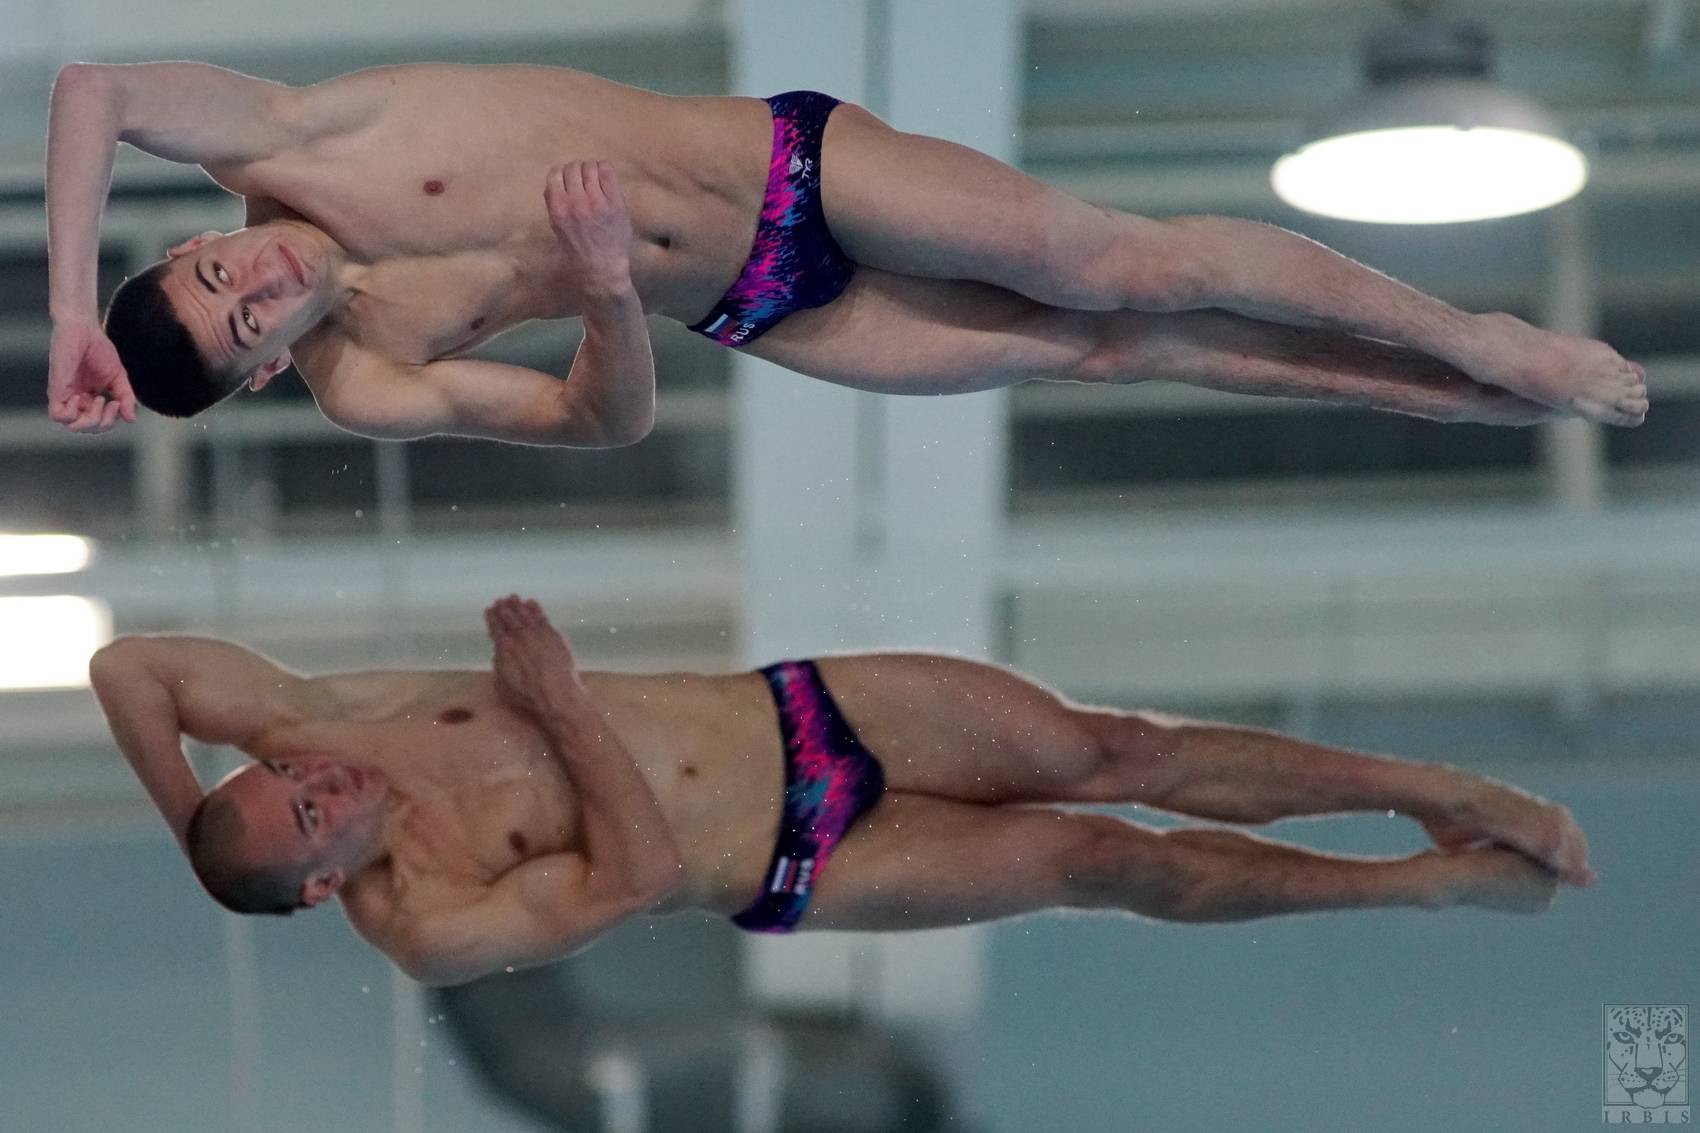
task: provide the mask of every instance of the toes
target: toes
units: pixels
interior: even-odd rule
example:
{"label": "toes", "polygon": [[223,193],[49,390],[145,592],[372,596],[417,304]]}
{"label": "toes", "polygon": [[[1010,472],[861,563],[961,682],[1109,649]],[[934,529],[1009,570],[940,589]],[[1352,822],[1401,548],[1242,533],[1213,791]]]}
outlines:
{"label": "toes", "polygon": [[1645,401],[1633,400],[1609,405],[1588,397],[1575,397],[1569,407],[1582,418],[1604,424],[1623,427],[1636,427],[1644,421],[1646,410]]}

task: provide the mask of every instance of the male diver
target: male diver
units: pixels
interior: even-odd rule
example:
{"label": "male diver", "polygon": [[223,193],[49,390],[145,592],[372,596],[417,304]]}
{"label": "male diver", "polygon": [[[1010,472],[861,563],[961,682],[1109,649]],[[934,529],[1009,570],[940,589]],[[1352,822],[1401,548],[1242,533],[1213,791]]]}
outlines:
{"label": "male diver", "polygon": [[[1564,808],[1459,769],[1339,751],[1255,729],[1076,705],[1004,668],[924,653],[843,655],[725,675],[584,673],[535,603],[507,597],[485,611],[494,671],[369,671],[302,677],[233,642],[193,637],[122,637],[93,656],[91,680],[117,742],[214,898],[239,913],[283,913],[338,897],[355,930],[417,980],[445,984],[564,957],[629,916],[693,909],[726,916],[750,931],[919,929],[979,922],[1054,908],[1115,911],[1180,922],[1211,922],[1334,909],[1471,906],[1521,912],[1544,911],[1560,883],[1591,884],[1586,838]],[[1224,823],[1259,824],[1288,816],[1357,811],[1396,812],[1420,822],[1436,847],[1398,859],[1323,854],[1218,826],[1157,829],[1073,806],[1126,802]],[[238,747],[254,760],[204,795],[182,752],[182,736]]]}
{"label": "male diver", "polygon": [[[1644,371],[1601,342],[1536,329],[1507,314],[1466,314],[1294,234],[1263,224],[1208,215],[1154,220],[1086,204],[968,147],[892,129],[863,108],[806,90],[767,98],[662,96],[570,70],[535,66],[406,65],[369,69],[298,89],[194,62],[66,66],[52,92],[47,171],[53,337],[47,399],[52,418],[81,433],[135,420],[136,403],[173,416],[192,415],[294,363],[329,421],[368,437],[409,438],[445,433],[547,445],[612,446],[638,441],[653,426],[655,374],[644,315],[670,317],[721,343],[823,380],[890,394],[954,394],[1036,379],[1094,384],[1170,380],[1241,393],[1309,398],[1455,421],[1525,424],[1559,414],[1635,426],[1647,410]],[[118,141],[170,160],[196,164],[247,204],[247,227],[191,238],[119,289],[102,323],[95,300],[99,225]],[[585,337],[564,377],[464,356],[478,344],[525,320],[577,317]]]}

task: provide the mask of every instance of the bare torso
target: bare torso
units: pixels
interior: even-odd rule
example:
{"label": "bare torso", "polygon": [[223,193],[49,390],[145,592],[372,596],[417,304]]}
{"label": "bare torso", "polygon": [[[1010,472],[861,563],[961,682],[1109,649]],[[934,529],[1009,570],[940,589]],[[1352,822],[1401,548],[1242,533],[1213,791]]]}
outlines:
{"label": "bare torso", "polygon": [[546,172],[562,161],[609,160],[620,181],[633,219],[632,278],[646,310],[687,322],[701,317],[735,280],[751,247],[771,149],[771,117],[765,104],[755,98],[662,96],[569,70],[542,67],[421,64],[373,69],[338,78],[311,90],[308,114],[331,117],[331,129],[312,131],[323,139],[238,168],[208,169],[225,187],[246,197],[255,220],[291,211],[324,231],[367,268],[366,286],[350,305],[298,343],[294,353],[308,364],[343,338],[398,362],[420,363],[457,354],[522,321],[575,316],[562,299],[560,255],[542,200]]}
{"label": "bare torso", "polygon": [[[391,782],[398,814],[385,859],[351,880],[341,893],[354,928],[370,938],[451,900],[450,894],[484,886],[524,860],[582,848],[578,802],[565,768],[535,724],[500,702],[490,673],[465,671],[381,671],[310,679],[323,710],[300,724],[269,733],[249,754],[268,759],[314,756],[381,769]],[[658,799],[685,865],[686,879],[672,906],[734,913],[753,898],[773,847],[783,775],[773,703],[762,679],[751,674],[727,676],[585,674],[589,687]]]}

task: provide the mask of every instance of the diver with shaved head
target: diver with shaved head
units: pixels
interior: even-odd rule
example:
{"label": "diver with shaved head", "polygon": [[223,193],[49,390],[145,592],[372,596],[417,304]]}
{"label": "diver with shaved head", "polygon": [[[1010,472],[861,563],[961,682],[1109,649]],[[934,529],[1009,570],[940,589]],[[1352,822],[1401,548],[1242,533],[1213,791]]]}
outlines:
{"label": "diver with shaved head", "polygon": [[[1151,219],[1091,206],[970,148],[893,129],[863,108],[808,90],[768,97],[666,97],[557,67],[420,65],[371,68],[300,89],[197,63],[67,66],[52,93],[47,176],[53,333],[48,391],[50,416],[79,433],[134,420],[137,402],[171,416],[192,415],[295,364],[327,419],[358,434],[399,439],[449,433],[544,445],[613,446],[640,440],[653,425],[655,376],[645,314],[669,317],[723,344],[826,381],[893,394],[958,393],[1038,380],[1103,384],[1170,380],[1241,393],[1317,399],[1458,421],[1524,424],[1564,414],[1617,425],[1639,425],[1647,408],[1643,369],[1600,342],[1537,329],[1507,314],[1467,314],[1288,231],[1223,216]],[[194,237],[119,288],[102,324],[95,298],[100,222],[117,143],[200,167],[247,205],[245,228]],[[580,317],[585,338],[562,377],[465,356],[480,343],[523,321]]]}
{"label": "diver with shaved head", "polygon": [[[1058,908],[1128,913],[1175,922],[1221,922],[1323,910],[1472,907],[1531,913],[1547,909],[1559,884],[1592,884],[1586,839],[1565,808],[1462,770],[1336,750],[1256,729],[1077,705],[1006,669],[946,656],[893,653],[832,656],[721,676],[580,672],[568,645],[535,603],[508,597],[485,611],[494,653],[492,671],[369,671],[302,677],[232,642],[192,637],[122,637],[92,659],[92,683],[119,746],[215,899],[239,913],[286,913],[337,897],[356,931],[416,979],[443,984],[564,957],[628,917],[689,909],[727,917],[749,931],[918,929],[967,924]],[[1393,811],[1418,821],[1434,845],[1402,858],[1323,854],[1221,826],[1160,829],[1075,807],[1126,802],[1226,824],[1259,824],[1294,815]],[[255,761],[204,793],[182,752],[183,736],[237,747]]]}

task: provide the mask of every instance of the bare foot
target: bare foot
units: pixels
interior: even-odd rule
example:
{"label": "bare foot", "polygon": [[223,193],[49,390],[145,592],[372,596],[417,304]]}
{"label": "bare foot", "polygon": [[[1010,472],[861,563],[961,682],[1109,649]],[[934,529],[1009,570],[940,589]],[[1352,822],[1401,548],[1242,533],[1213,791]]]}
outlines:
{"label": "bare foot", "polygon": [[1511,391],[1523,398],[1606,424],[1629,426],[1642,424],[1648,407],[1644,368],[1623,358],[1603,342],[1536,328],[1512,316],[1498,313],[1473,316],[1473,341],[1461,345],[1460,356],[1452,361],[1477,381]]}
{"label": "bare foot", "polygon": [[1476,423],[1504,426],[1526,426],[1577,415],[1573,411],[1559,409],[1530,400],[1499,387],[1483,385],[1477,382],[1469,382],[1470,396],[1451,420],[1458,423]]}
{"label": "bare foot", "polygon": [[1569,883],[1578,886],[1592,885],[1596,876],[1588,864],[1588,839],[1567,809],[1506,785],[1484,781],[1473,785],[1448,814],[1418,819],[1438,847],[1448,850],[1464,850],[1499,845],[1520,852]]}
{"label": "bare foot", "polygon": [[1531,914],[1548,911],[1556,892],[1558,877],[1521,854],[1505,849],[1482,849],[1451,855],[1446,862],[1450,876],[1447,890],[1448,904],[1469,906],[1508,912]]}

